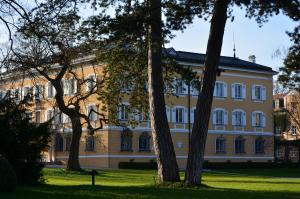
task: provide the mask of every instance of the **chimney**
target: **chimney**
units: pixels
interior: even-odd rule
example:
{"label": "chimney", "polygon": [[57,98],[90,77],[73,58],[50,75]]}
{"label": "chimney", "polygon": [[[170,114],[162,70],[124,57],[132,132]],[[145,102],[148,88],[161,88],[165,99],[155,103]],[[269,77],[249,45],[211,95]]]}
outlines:
{"label": "chimney", "polygon": [[256,63],[256,59],[255,55],[250,55],[248,58],[250,62],[255,63]]}

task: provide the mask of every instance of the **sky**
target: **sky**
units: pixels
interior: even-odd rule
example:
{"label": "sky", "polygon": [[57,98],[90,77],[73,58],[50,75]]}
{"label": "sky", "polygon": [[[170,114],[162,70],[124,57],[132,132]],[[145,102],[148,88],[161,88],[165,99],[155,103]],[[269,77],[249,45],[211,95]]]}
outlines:
{"label": "sky", "polygon": [[[286,49],[292,44],[286,32],[287,31],[292,31],[297,24],[282,14],[273,17],[260,28],[254,19],[245,18],[245,12],[239,8],[235,8],[234,12],[235,19],[232,23],[229,19],[227,21],[223,41],[222,51],[221,54],[225,56],[233,56],[233,34],[235,39],[236,52],[236,56],[241,59],[248,60],[249,55],[256,55],[256,63],[272,67],[276,72],[283,63],[282,58],[272,56],[277,49]],[[205,21],[198,18],[193,24],[189,25],[187,29],[183,32],[175,32],[176,37],[166,46],[168,47],[172,47],[177,50],[201,53],[205,53],[207,44],[210,26],[209,21]]]}
{"label": "sky", "polygon": [[[259,27],[256,21],[252,19],[245,18],[245,12],[239,8],[234,8],[234,13],[235,19],[233,22],[227,20],[224,36],[222,50],[221,54],[225,56],[233,56],[233,45],[235,40],[236,52],[237,57],[241,59],[248,60],[249,55],[256,55],[256,63],[272,67],[276,72],[283,63],[282,57],[277,57],[272,56],[277,49],[287,49],[291,44],[290,40],[285,31],[292,31],[297,24],[290,19],[282,14],[269,18],[269,22],[264,23],[262,27]],[[201,19],[197,19],[183,32],[175,32],[176,37],[172,39],[170,43],[166,44],[166,47],[172,47],[176,50],[187,51],[192,52],[205,53],[210,26],[209,21],[205,21]],[[0,42],[7,41],[7,32],[3,26],[0,26]],[[86,7],[82,9],[82,15],[91,15],[91,10]],[[233,34],[235,39],[233,39]]]}

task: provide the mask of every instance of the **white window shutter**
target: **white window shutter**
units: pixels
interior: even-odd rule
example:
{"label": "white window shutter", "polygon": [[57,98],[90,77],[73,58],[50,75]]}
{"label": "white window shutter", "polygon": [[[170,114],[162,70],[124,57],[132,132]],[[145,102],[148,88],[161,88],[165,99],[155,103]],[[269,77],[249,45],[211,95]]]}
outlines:
{"label": "white window shutter", "polygon": [[256,113],[254,112],[252,112],[252,126],[256,126],[256,120],[255,122],[256,118]]}
{"label": "white window shutter", "polygon": [[227,84],[225,83],[223,84],[224,92],[224,97],[227,97]]}
{"label": "white window shutter", "polygon": [[266,87],[263,86],[262,89],[262,100],[266,100]]}
{"label": "white window shutter", "polygon": [[217,90],[216,83],[215,83],[213,95],[215,98],[217,95]]}
{"label": "white window shutter", "polygon": [[246,112],[244,110],[242,113],[242,122],[243,126],[246,126]]}
{"label": "white window shutter", "polygon": [[183,119],[184,123],[188,123],[188,109],[186,108],[184,108],[184,115],[183,113],[184,118]]}
{"label": "white window shutter", "polygon": [[[184,81],[182,79],[183,89],[184,91],[183,92],[184,94],[188,94],[188,84]],[[192,94],[192,90],[190,90],[190,94]]]}
{"label": "white window shutter", "polygon": [[175,124],[176,120],[176,108],[173,108],[172,111],[172,122],[174,122]]}
{"label": "white window shutter", "polygon": [[232,125],[235,126],[236,124],[236,112],[232,112]]}
{"label": "white window shutter", "polygon": [[245,99],[246,99],[246,85],[244,84],[242,84],[242,98]]}
{"label": "white window shutter", "polygon": [[216,111],[213,111],[213,116],[212,114],[213,118],[213,124],[216,124]]}
{"label": "white window shutter", "polygon": [[235,84],[232,84],[231,88],[232,90],[232,98],[235,98]]}
{"label": "white window shutter", "polygon": [[72,80],[74,81],[74,94],[77,94],[77,79]]}
{"label": "white window shutter", "polygon": [[195,114],[195,109],[191,109],[190,114],[190,122],[193,123],[194,123],[194,119],[195,115],[194,112]]}
{"label": "white window shutter", "polygon": [[224,124],[227,125],[228,123],[228,111],[225,110],[224,113]]}
{"label": "white window shutter", "polygon": [[253,100],[256,99],[255,94],[255,87],[256,86],[252,85],[252,98]]}
{"label": "white window shutter", "polygon": [[262,126],[265,127],[266,125],[266,118],[264,112],[262,115]]}
{"label": "white window shutter", "polygon": [[170,108],[168,107],[166,107],[166,113],[168,122],[170,122]]}

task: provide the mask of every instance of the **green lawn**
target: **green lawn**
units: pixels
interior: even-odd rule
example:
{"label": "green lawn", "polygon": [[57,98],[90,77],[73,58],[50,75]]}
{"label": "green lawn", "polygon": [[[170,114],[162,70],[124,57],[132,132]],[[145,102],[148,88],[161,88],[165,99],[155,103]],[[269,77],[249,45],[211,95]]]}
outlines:
{"label": "green lawn", "polygon": [[18,187],[16,193],[0,193],[0,199],[20,198],[25,199],[86,199],[107,198],[111,199],[120,198],[141,198],[145,199],[148,198],[161,199],[165,198],[180,199],[186,198],[217,199],[225,198],[232,199],[262,198],[263,199],[269,198],[273,199],[296,198],[300,198],[300,169],[257,169],[227,170],[217,171],[205,173],[204,178],[204,183],[209,187],[193,188],[158,188],[154,186],[155,171],[119,170],[100,170],[96,178],[96,187],[93,189],[90,185],[91,177],[86,174],[74,173],[66,172],[61,169],[45,169],[44,172],[48,182],[44,185],[33,187]]}

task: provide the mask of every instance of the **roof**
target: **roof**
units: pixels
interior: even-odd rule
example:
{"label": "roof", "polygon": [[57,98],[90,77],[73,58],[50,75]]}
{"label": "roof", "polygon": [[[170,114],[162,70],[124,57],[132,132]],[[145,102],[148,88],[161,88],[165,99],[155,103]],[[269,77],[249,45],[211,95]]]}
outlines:
{"label": "roof", "polygon": [[[243,69],[259,71],[266,72],[270,72],[276,74],[277,72],[272,70],[272,68],[267,66],[262,65],[252,62],[240,59],[235,57],[221,56],[219,61],[219,65],[222,66],[233,68]],[[197,53],[181,51],[177,51],[173,48],[167,48],[166,51],[169,55],[173,57],[178,61],[186,62],[190,63],[199,64],[203,65],[205,61],[205,57],[206,55],[201,53]]]}
{"label": "roof", "polygon": [[275,100],[276,99],[282,99],[287,95],[284,93],[281,93],[273,95],[273,99]]}

